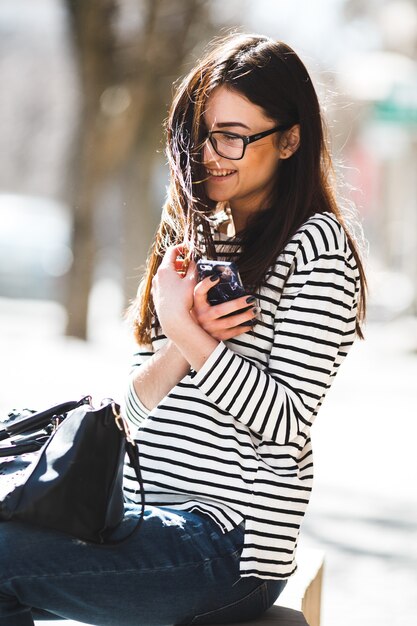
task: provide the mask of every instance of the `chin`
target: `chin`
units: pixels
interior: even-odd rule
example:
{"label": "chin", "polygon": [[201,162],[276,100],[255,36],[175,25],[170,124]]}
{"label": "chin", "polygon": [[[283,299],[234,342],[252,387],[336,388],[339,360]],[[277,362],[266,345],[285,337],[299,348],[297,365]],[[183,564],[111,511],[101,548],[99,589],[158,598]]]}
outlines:
{"label": "chin", "polygon": [[211,194],[207,197],[209,197],[209,199],[215,203],[227,202],[229,201],[229,197],[225,197],[224,195],[216,194]]}
{"label": "chin", "polygon": [[214,191],[206,190],[207,197],[212,201],[216,203],[223,202],[228,202],[230,199],[230,194],[221,193],[220,191]]}

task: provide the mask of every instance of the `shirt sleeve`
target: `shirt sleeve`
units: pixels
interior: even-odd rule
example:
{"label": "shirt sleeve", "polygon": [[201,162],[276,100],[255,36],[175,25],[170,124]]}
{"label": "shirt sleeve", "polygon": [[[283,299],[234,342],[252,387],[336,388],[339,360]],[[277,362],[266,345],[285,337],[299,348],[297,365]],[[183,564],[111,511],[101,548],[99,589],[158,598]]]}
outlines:
{"label": "shirt sleeve", "polygon": [[306,438],[310,427],[328,389],[331,385],[337,367],[353,342],[358,292],[358,271],[353,255],[346,259],[346,252],[323,253],[316,258],[295,269],[288,279],[281,295],[274,321],[274,340],[267,368],[263,370],[251,361],[237,354],[221,342],[192,380],[211,401],[262,437],[284,446],[300,436]]}
{"label": "shirt sleeve", "polygon": [[149,413],[149,411],[143,404],[137,394],[134,385],[134,378],[138,370],[144,362],[154,354],[152,346],[147,346],[137,351],[134,355],[132,367],[124,400],[124,415],[129,422],[136,428],[140,426]]}

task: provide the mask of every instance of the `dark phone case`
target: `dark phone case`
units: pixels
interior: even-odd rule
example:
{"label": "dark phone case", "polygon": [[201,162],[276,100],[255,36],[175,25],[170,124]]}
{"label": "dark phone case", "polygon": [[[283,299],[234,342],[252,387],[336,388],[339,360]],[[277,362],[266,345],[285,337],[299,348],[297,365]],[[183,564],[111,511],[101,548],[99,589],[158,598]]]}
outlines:
{"label": "dark phone case", "polygon": [[200,281],[209,276],[214,274],[219,276],[220,281],[207,292],[207,297],[210,304],[214,305],[229,301],[246,295],[236,264],[232,262],[202,259],[197,262],[197,270]]}

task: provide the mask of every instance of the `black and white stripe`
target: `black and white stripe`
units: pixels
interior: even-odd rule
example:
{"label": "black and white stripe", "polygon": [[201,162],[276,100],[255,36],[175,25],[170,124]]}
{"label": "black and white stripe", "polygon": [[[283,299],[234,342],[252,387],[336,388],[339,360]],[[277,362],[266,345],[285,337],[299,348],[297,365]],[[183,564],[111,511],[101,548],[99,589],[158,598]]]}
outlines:
{"label": "black and white stripe", "polygon": [[[152,344],[137,352],[126,398],[125,415],[135,427],[141,456],[147,504],[202,511],[216,521],[224,533],[245,521],[245,542],[240,565],[241,575],[265,578],[288,578],[295,570],[295,553],[300,525],[310,498],[313,476],[313,459],[310,435],[310,428],[342,362],[354,341],[359,285],[359,272],[342,227],[332,213],[315,213],[288,242],[256,296],[261,310],[261,319],[253,329],[235,339],[220,343],[199,372],[189,372],[154,409],[149,413],[137,397],[132,381],[138,367],[166,342],[166,337],[152,333]],[[236,254],[236,244],[218,234],[215,247],[224,260]],[[125,465],[125,492],[128,499],[137,502],[137,487],[132,469]]]}

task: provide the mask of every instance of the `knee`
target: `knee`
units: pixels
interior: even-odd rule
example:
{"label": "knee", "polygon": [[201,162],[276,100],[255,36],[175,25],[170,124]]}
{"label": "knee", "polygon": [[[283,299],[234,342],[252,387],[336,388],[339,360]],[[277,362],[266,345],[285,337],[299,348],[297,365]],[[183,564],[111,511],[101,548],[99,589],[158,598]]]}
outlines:
{"label": "knee", "polygon": [[3,581],[14,575],[17,569],[30,559],[30,554],[28,551],[28,538],[26,535],[24,526],[15,522],[0,522],[0,576]]}

